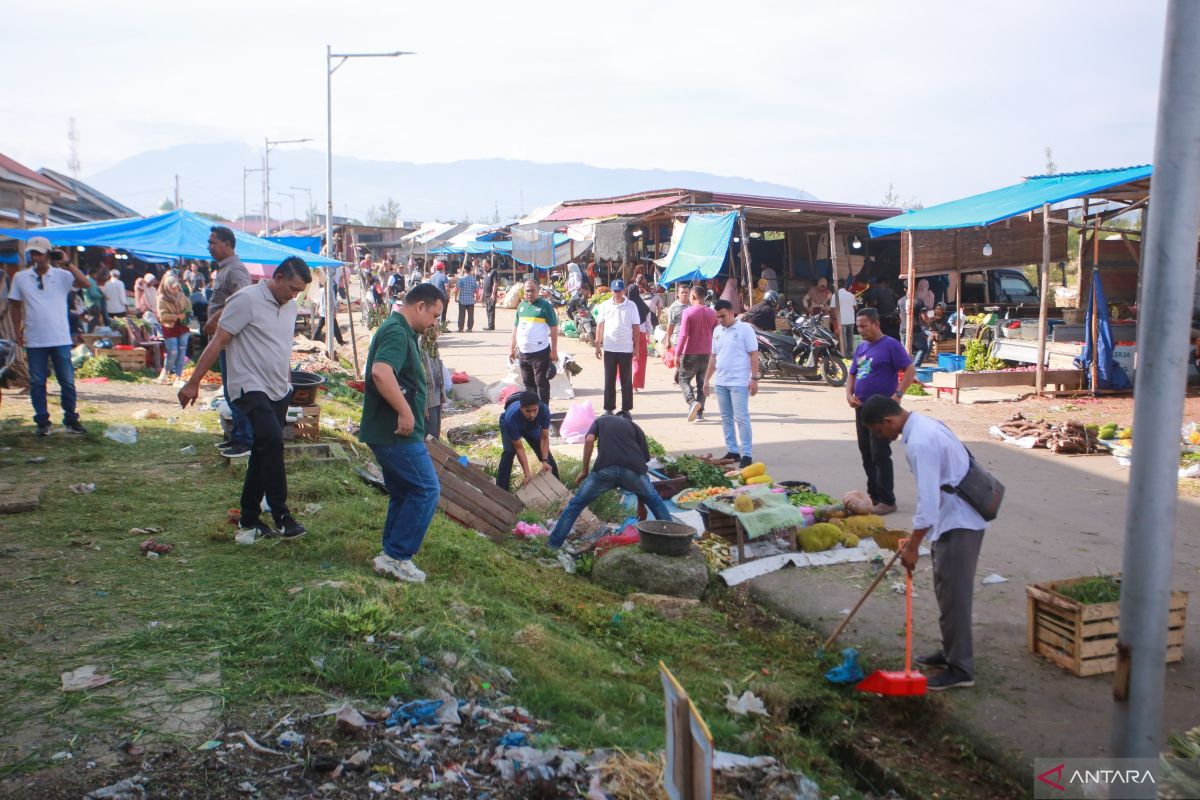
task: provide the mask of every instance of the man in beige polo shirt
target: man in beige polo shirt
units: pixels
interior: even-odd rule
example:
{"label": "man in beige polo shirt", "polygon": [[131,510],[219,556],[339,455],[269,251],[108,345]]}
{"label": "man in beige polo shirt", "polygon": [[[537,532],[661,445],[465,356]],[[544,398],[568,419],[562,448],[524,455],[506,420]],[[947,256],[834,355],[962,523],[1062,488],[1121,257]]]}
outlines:
{"label": "man in beige polo shirt", "polygon": [[[200,381],[224,350],[226,354],[227,393],[236,407],[246,415],[252,430],[252,444],[240,502],[241,514],[238,541],[249,544],[267,535],[293,539],[307,532],[291,515],[287,506],[287,487],[283,445],[283,426],[291,394],[290,357],[297,311],[295,299],[313,279],[303,259],[292,257],[283,261],[275,270],[271,279],[238,291],[226,302],[214,337],[199,358],[192,377],[177,395],[183,408],[196,401]],[[261,504],[265,495],[277,528],[273,529],[260,520]]]}

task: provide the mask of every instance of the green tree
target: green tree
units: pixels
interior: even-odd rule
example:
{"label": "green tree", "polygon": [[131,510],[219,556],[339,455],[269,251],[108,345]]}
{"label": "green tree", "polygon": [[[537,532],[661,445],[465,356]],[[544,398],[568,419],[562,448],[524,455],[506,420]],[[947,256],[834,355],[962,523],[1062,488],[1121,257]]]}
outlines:
{"label": "green tree", "polygon": [[167,198],[160,204],[159,209],[160,212],[167,212],[171,211],[176,210],[176,207],[172,201],[168,198]]}
{"label": "green tree", "polygon": [[1045,170],[1044,174],[1049,175],[1054,175],[1058,173],[1058,167],[1053,157],[1053,151],[1051,146],[1047,145],[1044,149],[1045,161]]}
{"label": "green tree", "polygon": [[389,197],[385,202],[370,208],[367,216],[368,224],[375,226],[386,227],[395,227],[401,213],[401,207],[393,198]]}

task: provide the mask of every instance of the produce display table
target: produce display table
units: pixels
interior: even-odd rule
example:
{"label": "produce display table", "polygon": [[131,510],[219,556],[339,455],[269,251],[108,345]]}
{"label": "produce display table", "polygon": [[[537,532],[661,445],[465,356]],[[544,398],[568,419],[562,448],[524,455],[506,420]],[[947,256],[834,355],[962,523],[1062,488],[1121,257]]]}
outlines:
{"label": "produce display table", "polygon": [[[1035,386],[1036,373],[1032,371],[1008,372],[935,372],[932,377],[932,384],[937,398],[941,398],[948,393],[955,404],[959,403],[959,391],[963,389],[980,388]],[[1084,373],[1077,369],[1063,369],[1059,370],[1045,370],[1044,375],[1044,386],[1056,386],[1055,391],[1072,391],[1084,388]]]}

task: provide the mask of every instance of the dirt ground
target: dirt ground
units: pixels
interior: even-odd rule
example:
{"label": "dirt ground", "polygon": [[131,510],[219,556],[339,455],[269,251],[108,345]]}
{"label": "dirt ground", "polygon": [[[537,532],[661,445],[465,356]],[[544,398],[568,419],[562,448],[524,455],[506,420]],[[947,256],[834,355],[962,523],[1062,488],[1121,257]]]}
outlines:
{"label": "dirt ground", "polygon": [[[977,577],[1000,573],[1007,583],[977,586],[975,610],[978,681],[976,688],[940,697],[971,738],[1022,765],[1036,757],[1101,755],[1109,751],[1112,719],[1111,676],[1078,678],[1026,651],[1026,584],[1121,570],[1129,472],[1108,455],[1070,456],[1018,449],[988,437],[987,428],[1019,410],[1028,417],[1064,420],[1132,422],[1132,398],[1062,398],[1020,399],[995,393],[964,394],[960,406],[930,398],[910,398],[908,407],[946,422],[1008,487],[1003,514],[988,530]],[[808,480],[834,496],[865,485],[844,389],[768,379],[751,402],[755,459],[764,461],[775,478]],[[751,589],[760,602],[830,632],[869,581],[862,564],[831,568],[781,571],[754,581]],[[689,425],[680,393],[663,364],[652,358],[646,388],[635,396],[634,419],[670,451],[723,452],[720,418]],[[882,588],[850,627],[843,641],[877,655],[882,666],[895,669],[903,659],[903,597]],[[439,341],[446,363],[487,383],[503,376],[511,332],[507,313],[498,316],[498,331],[446,335]],[[1187,624],[1184,661],[1168,666],[1165,724],[1172,731],[1200,725],[1200,614],[1192,613]],[[1200,593],[1200,502],[1186,495],[1178,500],[1173,588]],[[938,649],[937,614],[929,563],[923,562],[916,573],[915,646],[918,653]],[[573,380],[578,399],[587,399],[600,412],[603,374],[589,347],[563,337],[560,350],[573,353],[585,371]],[[910,527],[915,488],[899,443],[894,452],[899,510],[892,518],[899,527]],[[1187,398],[1185,419],[1200,420],[1200,396]],[[570,401],[552,401],[553,410],[566,409]],[[561,448],[577,456],[582,447],[565,445]]]}

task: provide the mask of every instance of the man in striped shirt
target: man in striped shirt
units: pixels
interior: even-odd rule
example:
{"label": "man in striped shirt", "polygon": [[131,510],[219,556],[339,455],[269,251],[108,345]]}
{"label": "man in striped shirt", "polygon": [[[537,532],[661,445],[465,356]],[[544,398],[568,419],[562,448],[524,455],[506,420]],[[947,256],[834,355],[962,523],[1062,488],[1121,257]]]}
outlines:
{"label": "man in striped shirt", "polygon": [[464,328],[464,319],[466,323],[466,329],[469,333],[473,330],[474,314],[474,308],[477,301],[479,285],[473,273],[473,265],[469,262],[464,262],[462,274],[457,281],[456,287],[458,306],[458,319],[457,330],[461,333]]}

